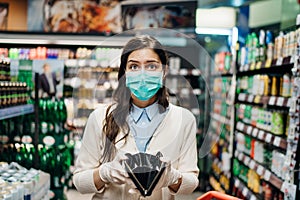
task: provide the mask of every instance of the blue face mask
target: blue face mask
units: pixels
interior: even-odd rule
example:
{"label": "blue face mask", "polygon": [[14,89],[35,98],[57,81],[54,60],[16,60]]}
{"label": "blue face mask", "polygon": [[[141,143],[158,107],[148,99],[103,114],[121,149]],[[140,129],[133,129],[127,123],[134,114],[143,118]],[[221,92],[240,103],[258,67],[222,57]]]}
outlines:
{"label": "blue face mask", "polygon": [[135,72],[126,72],[126,85],[135,96],[140,100],[144,101],[148,100],[155,95],[160,88],[162,88],[162,82],[163,72],[150,71],[146,71],[142,70],[141,71]]}

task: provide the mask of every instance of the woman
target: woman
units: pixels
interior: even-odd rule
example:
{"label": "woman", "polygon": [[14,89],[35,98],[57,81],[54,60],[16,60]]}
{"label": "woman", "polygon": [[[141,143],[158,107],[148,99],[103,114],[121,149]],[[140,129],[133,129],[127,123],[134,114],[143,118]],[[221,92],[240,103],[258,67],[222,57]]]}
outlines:
{"label": "woman", "polygon": [[151,36],[143,35],[131,39],[125,46],[122,53],[120,67],[118,75],[119,84],[113,96],[115,103],[109,106],[103,105],[91,113],[87,122],[82,141],[82,146],[76,162],[76,169],[74,173],[74,184],[80,193],[95,193],[93,199],[138,199],[140,196],[121,164],[125,154],[143,152],[154,155],[158,152],[162,153],[164,161],[168,160],[168,165],[151,195],[145,199],[155,200],[164,199],[174,199],[174,195],[192,193],[198,184],[198,174],[196,144],[196,123],[195,118],[191,112],[181,107],[172,104],[168,102],[167,90],[164,84],[166,74],[168,58],[161,44]]}

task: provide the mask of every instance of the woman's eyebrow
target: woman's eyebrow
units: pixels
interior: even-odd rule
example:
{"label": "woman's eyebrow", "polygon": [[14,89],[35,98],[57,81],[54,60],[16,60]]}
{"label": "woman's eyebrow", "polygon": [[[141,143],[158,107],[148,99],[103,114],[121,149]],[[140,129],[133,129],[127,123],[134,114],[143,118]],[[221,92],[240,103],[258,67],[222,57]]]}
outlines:
{"label": "woman's eyebrow", "polygon": [[[158,60],[154,59],[149,59],[151,60],[146,60],[146,63],[153,62],[160,63]],[[140,63],[140,61],[132,59],[131,59],[127,61],[128,63],[131,62]]]}

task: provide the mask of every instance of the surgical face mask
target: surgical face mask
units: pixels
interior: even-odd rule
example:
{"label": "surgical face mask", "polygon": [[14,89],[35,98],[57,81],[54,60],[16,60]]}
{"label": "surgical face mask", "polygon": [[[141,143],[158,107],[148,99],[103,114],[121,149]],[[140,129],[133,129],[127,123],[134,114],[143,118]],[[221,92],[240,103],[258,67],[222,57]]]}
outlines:
{"label": "surgical face mask", "polygon": [[160,88],[162,88],[163,75],[163,71],[150,71],[143,70],[139,71],[131,72],[126,72],[126,85],[135,96],[140,100],[144,101],[148,100],[155,95]]}

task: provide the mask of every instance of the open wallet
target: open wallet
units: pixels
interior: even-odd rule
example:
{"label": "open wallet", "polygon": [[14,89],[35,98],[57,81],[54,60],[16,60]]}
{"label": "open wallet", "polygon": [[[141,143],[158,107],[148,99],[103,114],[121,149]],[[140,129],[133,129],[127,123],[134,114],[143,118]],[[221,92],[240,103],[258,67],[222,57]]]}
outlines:
{"label": "open wallet", "polygon": [[151,195],[153,190],[158,182],[164,171],[166,167],[167,163],[160,160],[160,156],[161,158],[163,156],[161,152],[159,152],[155,155],[153,155],[145,153],[130,154],[128,153],[124,155],[126,155],[128,159],[123,160],[123,164],[129,176],[137,188],[140,192],[142,196],[146,197]]}

